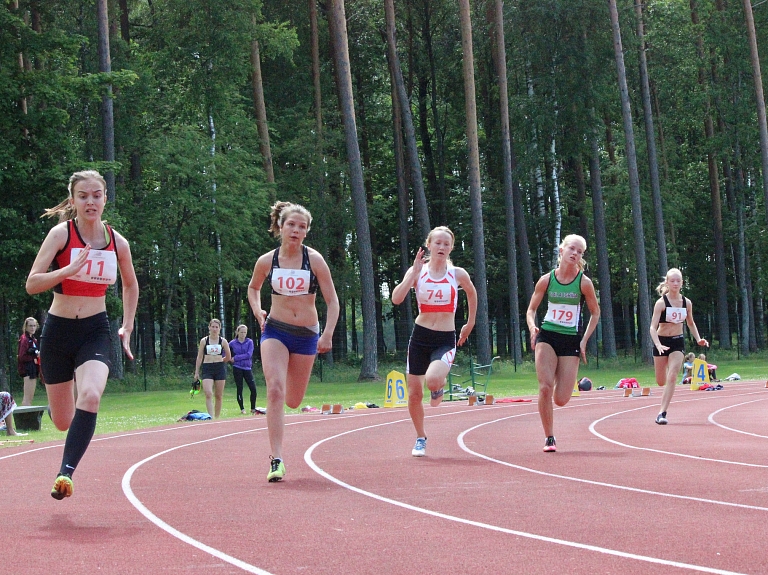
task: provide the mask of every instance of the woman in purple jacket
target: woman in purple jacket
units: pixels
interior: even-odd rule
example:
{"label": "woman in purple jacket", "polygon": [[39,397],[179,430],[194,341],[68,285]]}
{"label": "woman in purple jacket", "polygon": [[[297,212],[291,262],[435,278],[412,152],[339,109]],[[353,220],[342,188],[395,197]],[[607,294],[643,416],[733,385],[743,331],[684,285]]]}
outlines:
{"label": "woman in purple jacket", "polygon": [[236,338],[229,342],[233,363],[233,373],[236,385],[237,400],[242,414],[246,414],[243,399],[243,380],[244,378],[250,390],[250,399],[251,415],[256,414],[255,402],[256,402],[257,393],[252,372],[252,358],[254,350],[254,344],[252,340],[246,337],[247,333],[247,326],[243,325],[239,325],[236,330]]}

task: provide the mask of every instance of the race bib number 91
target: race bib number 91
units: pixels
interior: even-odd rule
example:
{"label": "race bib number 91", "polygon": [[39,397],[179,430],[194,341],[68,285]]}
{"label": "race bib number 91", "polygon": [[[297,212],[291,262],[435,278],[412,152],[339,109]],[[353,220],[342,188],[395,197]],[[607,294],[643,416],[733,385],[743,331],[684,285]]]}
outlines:
{"label": "race bib number 91", "polygon": [[[88,283],[105,284],[111,285],[115,283],[117,278],[117,261],[115,251],[97,250],[91,249],[85,264],[76,275],[69,278],[70,279]],[[71,258],[70,263],[75,260],[83,248],[73,248],[71,251]]]}
{"label": "race bib number 91", "polygon": [[669,323],[682,323],[686,320],[687,316],[687,309],[684,307],[666,307],[666,321]]}
{"label": "race bib number 91", "polygon": [[579,305],[563,304],[558,304],[549,302],[545,321],[565,327],[575,327],[578,325],[579,315]]}
{"label": "race bib number 91", "polygon": [[304,295],[309,293],[310,277],[310,270],[275,268],[272,271],[272,277],[271,284],[274,291],[281,295],[289,296]]}

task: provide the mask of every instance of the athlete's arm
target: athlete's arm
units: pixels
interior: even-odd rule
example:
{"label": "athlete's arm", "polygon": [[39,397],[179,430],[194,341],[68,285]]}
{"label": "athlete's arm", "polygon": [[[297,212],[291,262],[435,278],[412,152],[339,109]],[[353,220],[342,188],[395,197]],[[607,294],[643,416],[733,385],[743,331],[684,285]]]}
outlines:
{"label": "athlete's arm", "polygon": [[266,318],[266,311],[262,309],[260,298],[260,290],[268,274],[270,267],[271,259],[273,252],[269,252],[260,257],[255,264],[253,273],[248,288],[248,300],[255,317],[259,324],[261,330],[263,331],[264,325]]}
{"label": "athlete's arm", "polygon": [[650,326],[650,335],[653,343],[657,350],[662,353],[670,348],[661,344],[658,335],[658,330],[660,318],[666,307],[663,297],[658,299],[654,306],[654,308]]}
{"label": "athlete's arm", "polygon": [[118,262],[120,270],[122,287],[123,313],[122,327],[117,331],[120,338],[121,338],[122,346],[127,356],[132,360],[134,359],[130,349],[130,337],[133,330],[135,315],[137,307],[139,294],[139,286],[132,261],[132,257],[129,242],[122,236],[115,231],[116,250],[119,255]]}
{"label": "athlete's arm", "polygon": [[584,335],[580,343],[580,351],[582,359],[586,365],[587,362],[586,351],[587,342],[595,330],[598,324],[601,312],[592,280],[586,276],[582,274],[581,285],[580,287],[590,313],[590,319],[584,333]]}
{"label": "athlete's arm", "polygon": [[62,222],[50,230],[39,250],[26,282],[26,291],[31,295],[41,293],[50,289],[59,284],[63,280],[78,273],[86,263],[90,248],[88,244],[69,265],[54,271],[48,271],[57,253],[65,247],[68,235],[66,222]]}
{"label": "athlete's arm", "polygon": [[477,291],[468,273],[462,268],[455,268],[457,282],[459,286],[463,288],[467,296],[468,308],[468,318],[466,324],[461,329],[457,345],[460,346],[465,342],[474,327],[476,319],[477,303]]}
{"label": "athlete's arm", "polygon": [[318,280],[318,284],[327,307],[326,320],[325,326],[323,332],[318,340],[317,349],[318,353],[326,353],[332,350],[332,337],[338,318],[340,311],[340,305],[329,267],[318,251],[310,250],[311,266]]}
{"label": "athlete's arm", "polygon": [[544,274],[537,282],[526,313],[526,321],[529,329],[531,341],[531,348],[535,346],[536,337],[539,331],[539,329],[536,324],[536,317],[537,311],[544,298],[549,282],[549,274]]}

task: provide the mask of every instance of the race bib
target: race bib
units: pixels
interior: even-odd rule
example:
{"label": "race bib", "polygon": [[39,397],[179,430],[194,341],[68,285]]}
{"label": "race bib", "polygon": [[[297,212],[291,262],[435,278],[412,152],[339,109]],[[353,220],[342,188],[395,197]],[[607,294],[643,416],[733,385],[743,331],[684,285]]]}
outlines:
{"label": "race bib", "polygon": [[309,293],[310,279],[310,270],[304,270],[277,268],[273,268],[271,284],[274,291],[281,295],[289,296],[304,295]]}
{"label": "race bib", "polygon": [[[115,283],[117,278],[117,263],[116,252],[112,251],[91,249],[85,264],[76,275],[72,276],[68,279],[89,283],[104,284],[110,285]],[[83,248],[72,248],[70,263],[74,261]]]}
{"label": "race bib", "polygon": [[575,327],[578,325],[579,315],[579,305],[563,304],[558,304],[550,302],[549,301],[547,313],[544,321],[565,327]]}
{"label": "race bib", "polygon": [[677,324],[682,323],[686,320],[687,316],[687,308],[683,307],[666,307],[666,319],[667,323],[675,323]]}
{"label": "race bib", "polygon": [[452,303],[452,288],[451,284],[446,282],[438,284],[434,283],[425,283],[420,286],[419,297],[419,301],[423,304],[436,306],[449,305]]}
{"label": "race bib", "polygon": [[208,344],[206,347],[206,354],[209,355],[222,355],[222,345],[220,344]]}

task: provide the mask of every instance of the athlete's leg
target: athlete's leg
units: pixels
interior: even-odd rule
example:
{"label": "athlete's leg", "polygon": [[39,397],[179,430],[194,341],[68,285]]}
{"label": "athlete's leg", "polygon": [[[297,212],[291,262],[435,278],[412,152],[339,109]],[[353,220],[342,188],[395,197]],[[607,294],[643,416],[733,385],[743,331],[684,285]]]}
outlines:
{"label": "athlete's leg", "polygon": [[[446,378],[450,370],[450,366],[441,359],[433,361],[430,363],[425,376],[427,388],[432,392],[436,392],[444,389],[446,382]],[[430,403],[433,407],[437,407],[442,402],[442,395],[433,400],[431,398]]]}
{"label": "athlete's leg", "polygon": [[250,407],[252,412],[255,408],[255,405],[257,394],[255,383],[253,376],[252,370],[243,370],[242,374],[249,388],[250,392]]}
{"label": "athlete's leg", "polygon": [[665,378],[666,384],[663,392],[660,413],[663,413],[667,411],[672,399],[675,390],[677,375],[680,371],[684,358],[683,352],[678,351],[674,351],[666,358],[666,371]]}
{"label": "athlete's leg", "polygon": [[423,403],[424,391],[423,391],[425,376],[419,375],[407,374],[406,379],[408,390],[408,409],[416,431],[417,437],[426,437],[424,427],[424,410]]}
{"label": "athlete's leg", "polygon": [[544,432],[546,437],[553,436],[553,399],[558,358],[553,348],[548,343],[537,342],[534,349],[536,370],[539,386],[538,409]]}
{"label": "athlete's leg", "polygon": [[233,374],[236,386],[236,399],[240,409],[244,414],[243,387],[243,379],[244,371],[234,366],[233,370]]}
{"label": "athlete's leg", "polygon": [[216,418],[219,417],[221,412],[223,400],[223,396],[226,380],[214,380],[214,409],[215,413],[211,414]]}
{"label": "athlete's leg", "polygon": [[32,405],[37,383],[37,379],[26,376],[24,378],[24,391],[23,395],[22,406],[30,406]]}
{"label": "athlete's leg", "polygon": [[273,338],[264,339],[261,345],[262,358],[269,359],[262,362],[267,392],[267,411],[266,415],[271,452],[274,458],[282,459],[282,445],[284,430],[284,409],[286,394],[286,382],[289,359],[289,353],[287,348],[280,340]]}
{"label": "athlete's leg", "polygon": [[214,410],[213,397],[214,379],[202,379],[201,383],[202,387],[205,397],[206,407],[207,413],[213,417]]}
{"label": "athlete's leg", "polygon": [[299,407],[304,398],[308,385],[316,355],[298,354],[294,353],[289,356],[286,384],[286,396],[285,401],[289,408],[295,409]]}
{"label": "athlete's leg", "polygon": [[74,381],[72,380],[65,382],[45,385],[50,411],[50,416],[56,428],[60,431],[66,431],[69,427],[75,412]]}
{"label": "athlete's leg", "polygon": [[575,383],[578,375],[579,361],[579,357],[571,356],[564,356],[558,358],[555,378],[554,403],[561,407],[567,404],[572,396]]}

